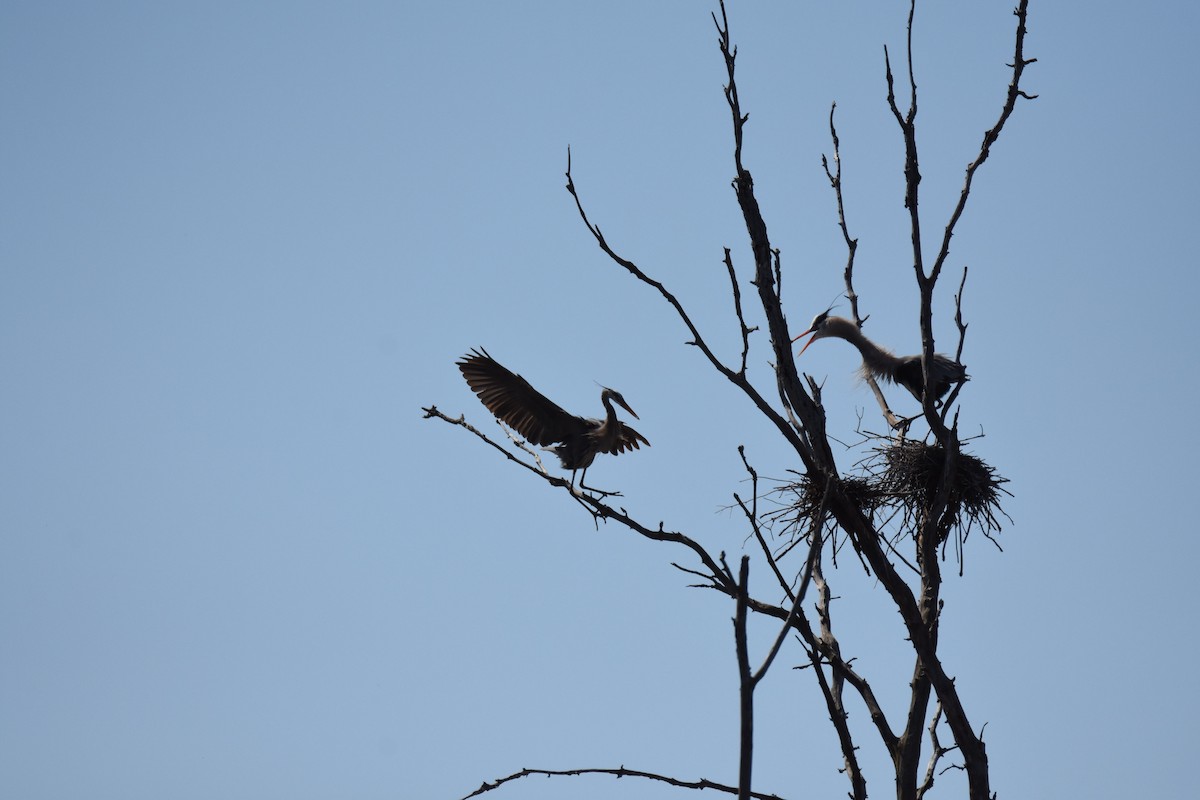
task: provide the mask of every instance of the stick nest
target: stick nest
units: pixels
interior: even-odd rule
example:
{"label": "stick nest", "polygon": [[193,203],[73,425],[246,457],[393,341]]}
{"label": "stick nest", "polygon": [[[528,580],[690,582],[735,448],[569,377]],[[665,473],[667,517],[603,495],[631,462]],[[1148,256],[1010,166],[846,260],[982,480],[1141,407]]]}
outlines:
{"label": "stick nest", "polygon": [[[901,441],[875,450],[876,456],[884,468],[877,473],[879,489],[900,499],[909,512],[924,511],[934,503],[941,484],[945,461],[944,447],[913,441]],[[997,518],[1003,511],[999,503],[1002,486],[1008,480],[996,475],[995,469],[973,454],[960,452],[950,484],[948,497],[942,521],[943,539],[951,528],[978,525],[988,532],[997,532],[1001,527]]]}
{"label": "stick nest", "polygon": [[[936,501],[945,465],[944,447],[911,440],[890,441],[876,448],[859,464],[861,474],[840,478],[841,489],[881,528],[892,521],[899,530],[897,537],[907,535],[915,539],[920,523]],[[1000,504],[1001,494],[1012,496],[1002,485],[1009,482],[978,456],[960,451],[950,484],[946,505],[937,524],[939,543],[945,543],[954,532],[959,552],[971,529],[977,527],[995,544],[993,535],[1001,530],[1000,517],[1008,518]],[[806,538],[821,509],[825,482],[803,475],[797,481],[786,483],[775,490],[782,507],[767,516],[789,538]]]}

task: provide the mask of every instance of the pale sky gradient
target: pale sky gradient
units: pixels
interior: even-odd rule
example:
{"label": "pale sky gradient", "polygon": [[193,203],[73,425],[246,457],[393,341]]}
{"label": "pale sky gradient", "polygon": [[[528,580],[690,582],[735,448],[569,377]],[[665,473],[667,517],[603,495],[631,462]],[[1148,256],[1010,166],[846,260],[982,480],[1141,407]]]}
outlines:
{"label": "pale sky gradient", "polygon": [[[706,3],[6,2],[0,12],[0,797],[57,799],[455,798],[516,769],[620,766],[735,783],[737,685],[728,602],[669,566],[688,554],[605,526],[459,429],[420,417],[428,403],[498,433],[453,362],[480,345],[571,411],[597,414],[597,382],[622,390],[654,447],[595,464],[588,482],[624,490],[627,509],[738,557],[748,531],[725,507],[745,488],[737,446],[768,476],[799,466],[741,395],[707,367],[667,305],[600,254],[563,188],[568,144],[580,193],[613,245],[675,291],[723,357],[739,352],[721,248],[747,276],[751,259],[735,197],[724,70]],[[1025,87],[1041,99],[1021,104],[984,169],[956,237],[938,311],[939,347],[952,350],[951,285],[969,264],[962,430],[987,433],[971,447],[1012,481],[1002,552],[972,537],[964,578],[947,577],[943,651],[975,724],[984,725],[999,797],[1184,798],[1195,792],[1198,541],[1186,501],[1194,492],[1197,264],[1197,5],[1032,2]],[[774,244],[783,251],[788,320],[801,326],[840,292],[844,251],[823,171],[829,103],[837,101],[850,223],[860,242],[857,284],[872,336],[904,353],[919,345],[901,187],[902,144],[884,101],[882,45],[903,53],[905,3],[732,3],[742,102],[750,116],[745,151]],[[937,241],[968,161],[997,114],[1009,76],[1013,2],[922,2],[916,32],[926,240]],[[756,789],[792,799],[845,796],[836,744],[811,677],[788,648],[760,693]],[[881,589],[846,561],[832,578],[842,641],[890,707],[903,700],[911,664],[902,630]],[[851,442],[857,413],[880,428],[849,346],[830,340],[805,353],[804,369],[824,381],[831,431]],[[532,779],[491,798],[664,798],[681,791],[623,779]],[[874,798],[894,791],[861,705],[851,704]],[[769,353],[760,333],[750,356],[761,379]],[[940,796],[955,796],[962,778],[948,773]]]}

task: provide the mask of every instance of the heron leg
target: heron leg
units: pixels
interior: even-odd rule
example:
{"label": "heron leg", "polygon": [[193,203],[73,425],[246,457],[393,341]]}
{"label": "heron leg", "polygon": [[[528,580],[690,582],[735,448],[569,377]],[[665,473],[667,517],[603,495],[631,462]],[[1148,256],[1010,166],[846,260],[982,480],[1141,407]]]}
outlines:
{"label": "heron leg", "polygon": [[584,482],[586,476],[587,468],[585,467],[581,476],[579,484],[581,490],[583,490],[597,494],[603,497],[618,497],[623,495],[619,492],[602,490],[594,487],[588,487]]}

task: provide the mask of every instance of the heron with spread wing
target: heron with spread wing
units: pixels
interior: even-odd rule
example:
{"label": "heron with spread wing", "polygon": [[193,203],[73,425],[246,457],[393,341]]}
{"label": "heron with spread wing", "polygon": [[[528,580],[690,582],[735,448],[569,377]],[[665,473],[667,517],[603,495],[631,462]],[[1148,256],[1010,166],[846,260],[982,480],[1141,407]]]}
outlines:
{"label": "heron with spread wing", "polygon": [[572,471],[571,485],[573,489],[576,472],[582,470],[579,487],[588,489],[584,483],[587,469],[599,453],[615,455],[650,444],[645,437],[617,418],[613,403],[617,403],[634,417],[639,418],[618,391],[602,388],[601,400],[607,412],[603,420],[586,418],[570,414],[536,390],[521,376],[512,372],[494,360],[486,350],[480,348],[465,355],[457,364],[470,388],[497,418],[532,444],[545,447],[558,455],[564,468]]}
{"label": "heron with spread wing", "polygon": [[[793,339],[794,342],[811,333],[812,337],[799,352],[798,357],[816,340],[831,337],[841,338],[855,346],[863,357],[863,373],[905,387],[919,402],[923,402],[924,390],[924,379],[921,354],[898,357],[868,339],[854,322],[845,318],[831,315],[827,310],[814,318],[808,330]],[[963,365],[941,354],[935,354],[929,367],[932,387],[935,398],[939,399],[946,394],[954,383],[969,379]]]}

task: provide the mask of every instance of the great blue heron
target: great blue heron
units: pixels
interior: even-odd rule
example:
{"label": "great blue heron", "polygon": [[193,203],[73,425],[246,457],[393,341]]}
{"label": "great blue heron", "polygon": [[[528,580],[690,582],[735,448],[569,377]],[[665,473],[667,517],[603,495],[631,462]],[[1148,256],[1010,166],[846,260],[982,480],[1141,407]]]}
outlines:
{"label": "great blue heron", "polygon": [[523,378],[499,364],[481,347],[465,355],[457,364],[469,386],[496,417],[532,444],[541,446],[556,445],[546,448],[558,455],[564,468],[572,471],[571,484],[573,488],[576,471],[583,470],[579,487],[588,488],[584,483],[587,469],[599,453],[615,455],[650,444],[644,436],[618,419],[612,402],[616,402],[634,417],[639,418],[618,391],[602,388],[601,400],[607,412],[604,420],[590,419],[570,414],[537,391]]}
{"label": "great blue heron", "polygon": [[[801,350],[798,356],[814,341],[824,338],[835,337],[843,339],[854,345],[863,357],[863,371],[876,377],[902,386],[912,393],[919,402],[923,402],[924,377],[922,370],[922,359],[920,355],[898,357],[868,339],[854,322],[843,317],[831,316],[827,311],[816,316],[808,330],[794,338],[793,342],[811,333],[812,337]],[[930,369],[933,390],[936,399],[943,397],[954,383],[967,379],[964,366],[941,354],[934,354]]]}

